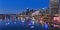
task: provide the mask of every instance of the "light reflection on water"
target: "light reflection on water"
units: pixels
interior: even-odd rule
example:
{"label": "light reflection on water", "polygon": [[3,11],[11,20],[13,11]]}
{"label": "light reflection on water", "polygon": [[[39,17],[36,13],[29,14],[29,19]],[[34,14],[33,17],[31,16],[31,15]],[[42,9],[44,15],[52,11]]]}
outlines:
{"label": "light reflection on water", "polygon": [[[29,28],[37,28],[37,29],[40,29],[40,26],[42,28],[41,24],[38,24],[38,26],[36,26],[36,24],[33,24],[33,21],[30,21],[28,22],[29,24],[27,25],[27,22],[25,21],[23,22],[23,24],[22,23],[20,20],[14,20],[13,22],[12,20],[0,20],[0,26],[6,27],[7,28],[7,27],[9,28],[13,26],[15,30],[15,25],[18,29],[23,27],[22,25],[24,25],[25,28],[28,28],[27,26],[30,26]],[[22,26],[20,27],[20,26]],[[34,23],[35,23],[35,22]],[[39,27],[38,27],[39,26]],[[1,28],[1,27],[0,28]]]}

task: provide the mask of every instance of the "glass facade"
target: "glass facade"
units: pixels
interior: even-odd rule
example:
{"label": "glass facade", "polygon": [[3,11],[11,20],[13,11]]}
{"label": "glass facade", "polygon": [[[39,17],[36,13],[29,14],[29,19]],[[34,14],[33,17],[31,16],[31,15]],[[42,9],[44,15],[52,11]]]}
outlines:
{"label": "glass facade", "polygon": [[51,13],[52,15],[57,14],[58,14],[58,0],[50,0],[50,7]]}
{"label": "glass facade", "polygon": [[60,9],[60,0],[59,1],[59,11]]}
{"label": "glass facade", "polygon": [[60,0],[59,1],[58,5],[59,3],[59,15],[60,13]]}

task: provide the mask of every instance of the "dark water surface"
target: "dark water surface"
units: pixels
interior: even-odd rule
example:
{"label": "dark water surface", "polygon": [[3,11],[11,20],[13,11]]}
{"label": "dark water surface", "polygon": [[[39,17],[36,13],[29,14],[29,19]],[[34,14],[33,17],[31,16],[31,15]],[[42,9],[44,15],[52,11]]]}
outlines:
{"label": "dark water surface", "polygon": [[[35,22],[34,26],[32,23],[29,22],[31,21],[27,22],[26,21],[22,23],[20,20],[13,20],[15,21],[9,20],[10,21],[6,20],[0,20],[0,30],[48,30],[48,28],[47,24],[43,25],[43,26],[39,23],[36,24]],[[30,25],[29,26],[29,24],[30,24]]]}

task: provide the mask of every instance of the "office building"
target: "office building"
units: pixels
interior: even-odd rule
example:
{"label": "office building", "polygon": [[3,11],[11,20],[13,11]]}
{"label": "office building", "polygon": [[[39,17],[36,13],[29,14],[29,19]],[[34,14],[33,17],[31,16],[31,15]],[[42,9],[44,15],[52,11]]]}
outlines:
{"label": "office building", "polygon": [[50,5],[49,6],[50,10],[50,14],[53,15],[58,14],[58,2],[60,1],[56,0],[50,0]]}
{"label": "office building", "polygon": [[59,15],[60,13],[60,0],[59,1]]}

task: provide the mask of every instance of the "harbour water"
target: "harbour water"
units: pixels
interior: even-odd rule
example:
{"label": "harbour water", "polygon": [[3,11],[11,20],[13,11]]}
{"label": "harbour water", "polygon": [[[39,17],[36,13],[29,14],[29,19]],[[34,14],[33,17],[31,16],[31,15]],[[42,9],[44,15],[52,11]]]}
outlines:
{"label": "harbour water", "polygon": [[0,30],[48,30],[49,27],[48,24],[45,23],[45,26],[43,23],[43,25],[39,23],[34,22],[34,23],[33,25],[32,20],[22,22],[21,20],[12,20],[14,21],[10,20],[0,20]]}

